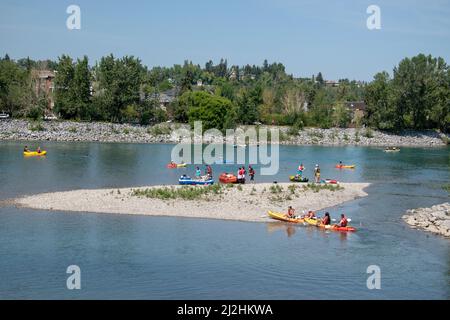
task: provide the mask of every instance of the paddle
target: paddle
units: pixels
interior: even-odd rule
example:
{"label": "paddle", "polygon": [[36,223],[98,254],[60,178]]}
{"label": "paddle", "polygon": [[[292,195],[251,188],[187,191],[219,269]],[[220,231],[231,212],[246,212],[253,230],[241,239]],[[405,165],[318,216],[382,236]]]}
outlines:
{"label": "paddle", "polygon": [[[334,219],[331,219],[332,222],[336,222],[337,220],[333,218]],[[348,217],[347,221],[350,222],[353,220],[349,218]]]}

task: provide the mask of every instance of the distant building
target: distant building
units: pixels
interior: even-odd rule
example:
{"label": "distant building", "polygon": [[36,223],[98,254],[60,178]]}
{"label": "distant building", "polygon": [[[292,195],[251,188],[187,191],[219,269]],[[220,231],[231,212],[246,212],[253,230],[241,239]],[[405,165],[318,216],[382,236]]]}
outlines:
{"label": "distant building", "polygon": [[339,83],[333,80],[325,80],[325,84],[326,86],[335,87],[339,86]]}
{"label": "distant building", "polygon": [[52,112],[54,105],[54,99],[53,95],[55,87],[54,84],[55,72],[48,70],[32,70],[32,80],[34,91],[37,97],[43,94],[47,97],[48,101],[48,108],[47,112]]}
{"label": "distant building", "polygon": [[140,96],[141,100],[157,100],[159,103],[159,107],[164,110],[166,110],[169,105],[175,100],[179,93],[179,89],[177,88],[173,88],[160,93],[146,94],[141,92]]}

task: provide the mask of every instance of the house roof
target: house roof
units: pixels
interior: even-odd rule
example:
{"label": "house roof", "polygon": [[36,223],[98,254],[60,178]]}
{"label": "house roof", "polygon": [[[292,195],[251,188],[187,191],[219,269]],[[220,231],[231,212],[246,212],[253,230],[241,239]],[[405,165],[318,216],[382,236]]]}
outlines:
{"label": "house roof", "polygon": [[40,78],[40,79],[53,78],[55,77],[55,73],[53,71],[49,70],[32,70],[33,76]]}

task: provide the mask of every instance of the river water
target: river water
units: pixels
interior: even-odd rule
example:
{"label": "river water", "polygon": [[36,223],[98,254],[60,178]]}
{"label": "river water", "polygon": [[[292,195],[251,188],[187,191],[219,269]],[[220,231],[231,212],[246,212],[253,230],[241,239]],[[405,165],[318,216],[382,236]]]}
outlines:
{"label": "river water", "polygon": [[[371,182],[367,196],[331,209],[332,216],[345,211],[359,231],[351,234],[328,232],[301,226],[288,226],[282,223],[253,223],[200,219],[50,212],[0,206],[0,298],[53,299],[357,299],[450,299],[450,242],[446,239],[409,228],[400,218],[407,209],[432,205],[449,201],[448,194],[441,187],[450,181],[450,153],[448,148],[403,148],[400,153],[386,154],[379,148],[357,147],[280,146],[280,172],[275,176],[256,176],[257,181],[287,181],[287,176],[294,173],[301,160],[306,167],[306,175],[311,178],[314,165],[320,163],[323,177],[350,182]],[[175,183],[181,173],[193,174],[193,168],[167,171],[166,167],[173,145],[77,143],[42,142],[40,146],[50,152],[46,158],[24,158],[21,152],[24,142],[0,142],[0,200],[44,192],[87,188],[120,187]],[[70,264],[81,267],[81,290],[68,290],[66,269]],[[368,277],[367,268],[371,265],[379,266],[381,271],[381,290],[368,290],[366,282]],[[357,170],[336,170],[333,165],[340,161],[357,165]],[[237,166],[213,165],[214,172],[235,171]]]}

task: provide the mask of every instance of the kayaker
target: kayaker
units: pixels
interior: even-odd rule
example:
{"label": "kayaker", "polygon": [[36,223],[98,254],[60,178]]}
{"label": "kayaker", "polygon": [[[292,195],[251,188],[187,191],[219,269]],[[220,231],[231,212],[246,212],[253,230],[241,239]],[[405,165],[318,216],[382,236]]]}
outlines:
{"label": "kayaker", "polygon": [[287,216],[290,218],[295,218],[295,209],[293,209],[291,205],[290,207],[289,205],[288,210]]}
{"label": "kayaker", "polygon": [[211,179],[213,175],[212,176],[213,172],[212,174],[212,169],[210,165],[207,165],[206,171],[206,175],[210,177]]}
{"label": "kayaker", "polygon": [[341,214],[341,219],[338,225],[340,227],[347,227],[348,221],[344,214]]}
{"label": "kayaker", "polygon": [[298,174],[301,178],[304,170],[304,167],[302,163],[301,163],[298,168]]}
{"label": "kayaker", "polygon": [[38,154],[41,153],[41,149],[40,146],[38,146],[37,151]]}
{"label": "kayaker", "polygon": [[253,168],[251,168],[253,167],[249,165],[249,171],[250,181],[254,181],[255,172]]}
{"label": "kayaker", "polygon": [[201,171],[199,167],[197,165],[196,169],[196,173],[195,174],[197,179],[200,179],[201,177]]}
{"label": "kayaker", "polygon": [[330,215],[329,212],[326,212],[324,218],[323,218],[321,223],[324,225],[330,225],[331,221]]}
{"label": "kayaker", "polygon": [[317,163],[314,170],[315,182],[318,183],[320,182],[320,168],[318,164]]}
{"label": "kayaker", "polygon": [[24,152],[29,152],[28,146],[25,146],[24,148]]}
{"label": "kayaker", "polygon": [[315,216],[315,212],[311,210],[309,210],[305,217],[310,219],[314,219],[316,218]]}

